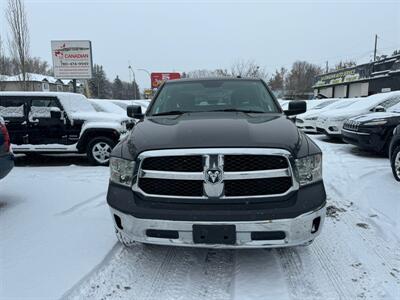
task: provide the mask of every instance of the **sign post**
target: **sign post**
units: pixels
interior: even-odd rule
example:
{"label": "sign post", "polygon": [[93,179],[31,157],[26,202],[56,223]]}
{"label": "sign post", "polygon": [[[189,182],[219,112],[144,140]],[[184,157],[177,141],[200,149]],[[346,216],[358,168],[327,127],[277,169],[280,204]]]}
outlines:
{"label": "sign post", "polygon": [[66,40],[62,41],[51,41],[51,47],[54,73],[54,77],[60,79],[72,79],[73,91],[77,93],[76,82],[77,79],[88,79],[92,78],[92,51],[91,42],[87,40]]}

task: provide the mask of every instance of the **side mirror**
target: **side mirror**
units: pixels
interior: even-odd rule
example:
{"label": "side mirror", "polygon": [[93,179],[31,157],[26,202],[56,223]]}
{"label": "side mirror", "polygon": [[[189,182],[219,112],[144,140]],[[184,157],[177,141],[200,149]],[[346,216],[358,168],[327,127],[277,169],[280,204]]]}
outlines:
{"label": "side mirror", "polygon": [[50,114],[51,119],[59,119],[57,120],[61,119],[62,115],[61,111],[59,110],[52,110],[51,109]]}
{"label": "side mirror", "polygon": [[304,101],[290,101],[288,105],[288,110],[285,110],[284,113],[288,116],[296,115],[304,113],[307,109],[306,102]]}
{"label": "side mirror", "polygon": [[137,119],[141,119],[145,116],[144,115],[142,112],[141,106],[135,105],[129,105],[127,108],[127,116],[133,118]]}
{"label": "side mirror", "polygon": [[383,106],[380,105],[376,106],[373,110],[373,112],[385,112],[386,110]]}

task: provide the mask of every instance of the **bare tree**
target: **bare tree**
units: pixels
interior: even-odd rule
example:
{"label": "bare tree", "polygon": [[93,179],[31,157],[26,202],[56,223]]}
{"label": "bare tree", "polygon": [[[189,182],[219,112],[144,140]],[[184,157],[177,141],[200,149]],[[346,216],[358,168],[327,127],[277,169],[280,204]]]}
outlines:
{"label": "bare tree", "polygon": [[26,90],[27,86],[26,82],[27,80],[27,63],[29,60],[29,50],[30,44],[29,31],[27,21],[26,13],[24,4],[22,0],[8,0],[8,3],[6,11],[6,17],[10,28],[10,32],[9,41],[10,52],[13,58],[16,63],[17,68],[20,74],[22,74],[23,89]]}
{"label": "bare tree", "polygon": [[255,61],[251,60],[237,60],[231,67],[231,72],[230,72],[232,76],[236,77],[240,76],[241,77],[254,77],[258,78],[267,79],[268,75],[264,67],[260,67]]}
{"label": "bare tree", "polygon": [[312,91],[312,87],[315,81],[315,76],[316,76],[322,73],[322,69],[318,66],[305,61],[296,61],[293,65],[290,71],[285,79],[285,87],[286,93],[290,96],[298,98],[307,98]]}
{"label": "bare tree", "polygon": [[202,69],[198,69],[200,70],[195,70],[185,73],[185,76],[189,78],[196,78],[215,77],[221,77],[230,76],[229,72],[225,69],[218,69],[212,70]]}
{"label": "bare tree", "polygon": [[284,86],[287,70],[283,67],[282,66],[280,70],[276,70],[275,72],[269,80],[268,83],[268,85],[271,89],[273,91],[276,93],[283,94],[284,92]]}

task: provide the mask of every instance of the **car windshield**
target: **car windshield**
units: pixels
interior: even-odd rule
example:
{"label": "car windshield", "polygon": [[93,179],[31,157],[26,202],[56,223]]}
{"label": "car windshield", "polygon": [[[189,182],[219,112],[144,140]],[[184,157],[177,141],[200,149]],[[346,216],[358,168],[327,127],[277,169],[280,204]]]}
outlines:
{"label": "car windshield", "polygon": [[149,112],[149,116],[168,114],[177,114],[189,112],[233,111],[251,112],[258,113],[275,113],[280,111],[276,103],[267,89],[261,81],[257,80],[224,80],[211,80],[170,82],[164,85],[155,100]]}
{"label": "car windshield", "polygon": [[395,93],[391,93],[393,94],[378,94],[374,95],[364,98],[360,98],[360,100],[356,102],[349,106],[349,109],[353,110],[364,109],[370,109],[378,105],[382,106],[386,109],[387,109],[400,102],[400,98],[399,94]]}
{"label": "car windshield", "polygon": [[312,108],[312,109],[316,110],[321,109],[331,104],[336,102],[337,101],[339,100],[327,100],[325,101],[324,101]]}

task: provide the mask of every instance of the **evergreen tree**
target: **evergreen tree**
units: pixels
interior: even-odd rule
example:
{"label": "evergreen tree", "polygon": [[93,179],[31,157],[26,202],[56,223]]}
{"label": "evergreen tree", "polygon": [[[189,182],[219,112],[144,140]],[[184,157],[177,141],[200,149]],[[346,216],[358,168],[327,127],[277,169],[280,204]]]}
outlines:
{"label": "evergreen tree", "polygon": [[93,68],[93,74],[92,78],[88,81],[89,89],[91,98],[105,99],[109,99],[112,93],[111,90],[111,85],[109,81],[107,80],[105,72],[102,66],[100,65],[95,64]]}
{"label": "evergreen tree", "polygon": [[124,93],[124,87],[122,82],[117,75],[112,84],[112,98],[115,99],[124,99],[123,95]]}

